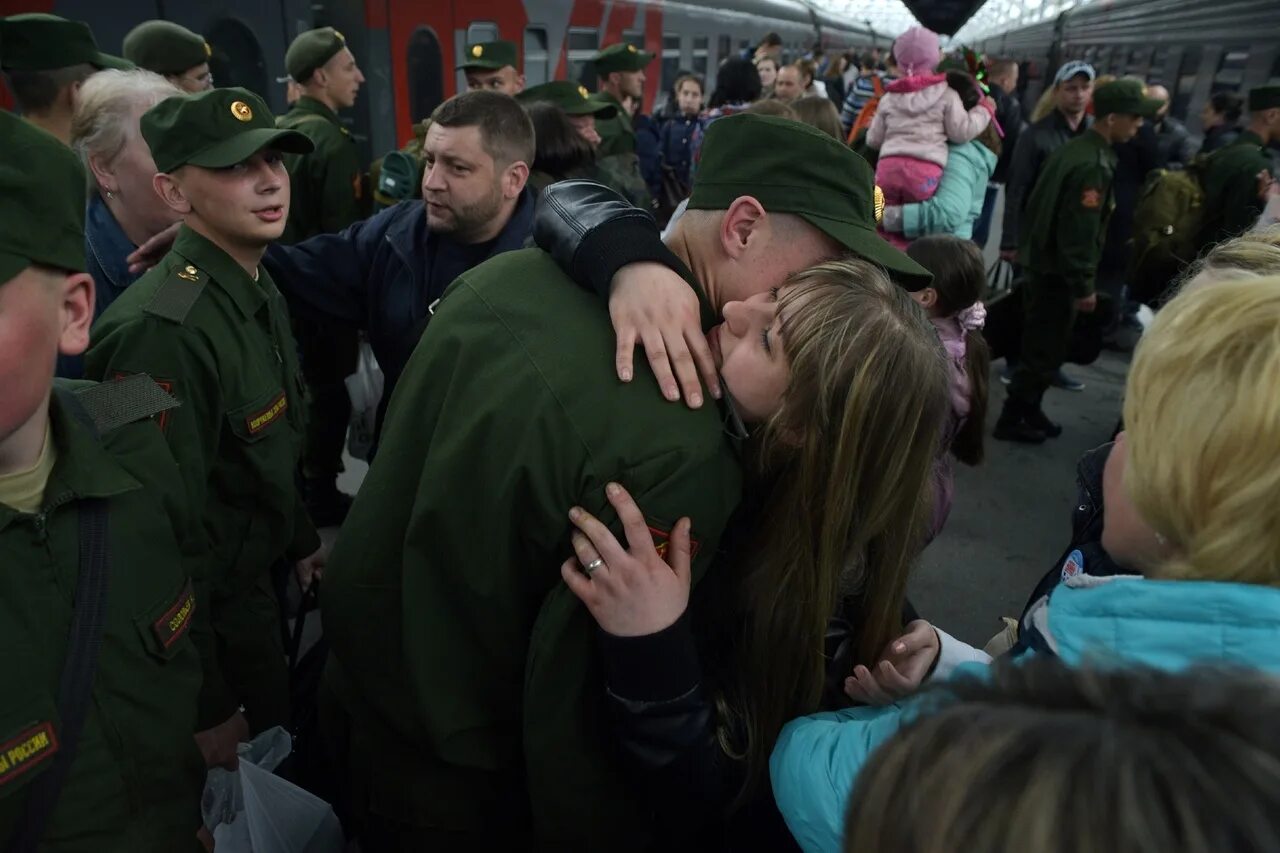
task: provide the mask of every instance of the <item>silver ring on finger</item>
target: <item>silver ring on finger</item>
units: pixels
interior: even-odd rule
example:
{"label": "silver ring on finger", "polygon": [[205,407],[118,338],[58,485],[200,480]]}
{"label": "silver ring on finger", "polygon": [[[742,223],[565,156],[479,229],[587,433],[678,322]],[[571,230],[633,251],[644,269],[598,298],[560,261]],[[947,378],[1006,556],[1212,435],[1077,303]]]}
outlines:
{"label": "silver ring on finger", "polygon": [[589,577],[598,569],[605,565],[605,561],[601,558],[597,558],[583,566],[584,573]]}

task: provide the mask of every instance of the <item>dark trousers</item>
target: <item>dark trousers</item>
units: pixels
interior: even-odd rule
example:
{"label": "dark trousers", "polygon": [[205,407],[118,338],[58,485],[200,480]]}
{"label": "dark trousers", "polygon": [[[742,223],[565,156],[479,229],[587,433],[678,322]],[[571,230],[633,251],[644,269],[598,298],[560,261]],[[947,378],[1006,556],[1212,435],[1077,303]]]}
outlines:
{"label": "dark trousers", "polygon": [[245,706],[245,715],[253,735],[277,725],[288,726],[290,719],[289,679],[280,627],[280,611],[271,574],[264,570],[249,589],[213,593],[211,601],[211,619],[223,678]]}
{"label": "dark trousers", "polygon": [[1039,407],[1043,394],[1050,386],[1054,374],[1061,366],[1066,358],[1076,311],[1074,294],[1063,282],[1028,272],[1023,285],[1023,324],[1020,356],[1013,373],[1009,387],[1009,399],[1025,407]]}
{"label": "dark trousers", "polygon": [[302,372],[308,387],[307,422],[302,468],[304,477],[309,480],[333,480],[342,470],[342,454],[351,412],[350,400],[345,383],[345,378],[355,371],[358,355],[358,334],[356,330],[339,324],[307,317],[294,317],[293,327],[298,346]]}
{"label": "dark trousers", "polygon": [[990,227],[999,190],[999,186],[994,184],[988,184],[982,209],[973,226],[972,241],[980,248],[985,248],[990,232]]}

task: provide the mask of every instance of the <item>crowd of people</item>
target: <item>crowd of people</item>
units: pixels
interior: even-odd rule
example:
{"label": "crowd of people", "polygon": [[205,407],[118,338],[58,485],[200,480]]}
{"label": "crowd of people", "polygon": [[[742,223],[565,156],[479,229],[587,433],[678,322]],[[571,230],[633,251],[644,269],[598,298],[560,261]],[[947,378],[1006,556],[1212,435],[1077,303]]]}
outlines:
{"label": "crowd of people", "polygon": [[[0,111],[0,630],[9,689],[0,701],[0,834],[11,851],[214,850],[200,803],[208,769],[237,769],[245,740],[281,725],[296,739],[286,776],[330,802],[363,852],[494,847],[576,850],[1272,850],[1280,846],[1280,750],[1269,712],[1279,707],[1280,413],[1280,235],[1263,206],[1277,198],[1264,147],[1280,139],[1280,85],[1209,102],[1203,152],[1168,114],[1168,91],[1133,79],[1100,81],[1088,63],[1066,62],[1024,128],[1013,62],[942,53],[937,35],[916,26],[889,53],[783,62],[777,36],[722,64],[710,95],[698,75],[679,74],[663,109],[643,114],[646,51],[610,44],[594,58],[598,92],[568,80],[527,87],[512,42],[465,45],[466,91],[444,101],[408,142],[366,169],[339,114],[356,102],[365,78],[343,35],[329,26],[300,33],[286,53],[292,107],[276,118],[258,92],[214,85],[202,36],[162,20],[142,23],[124,40],[124,59],[100,51],[87,25],[42,13],[0,18],[0,67],[22,115]],[[1036,444],[1061,434],[1040,403],[1059,376],[1078,314],[1096,311],[1107,286],[1122,304],[1133,266],[1107,267],[1110,241],[1138,239],[1166,174],[1178,172],[1200,190],[1189,255],[1170,276],[1132,358],[1117,435],[1083,459],[1071,541],[1004,632],[977,649],[917,613],[907,595],[912,567],[943,529],[956,496],[953,465],[983,463],[991,368],[983,247],[1001,183],[1007,190],[1002,250],[1020,266],[1012,374],[994,438]],[[318,676],[306,679],[284,647],[299,590],[323,615]],[[370,417],[369,473],[355,499],[336,488],[352,415]],[[368,413],[354,412],[346,381],[367,345],[384,382]]]}

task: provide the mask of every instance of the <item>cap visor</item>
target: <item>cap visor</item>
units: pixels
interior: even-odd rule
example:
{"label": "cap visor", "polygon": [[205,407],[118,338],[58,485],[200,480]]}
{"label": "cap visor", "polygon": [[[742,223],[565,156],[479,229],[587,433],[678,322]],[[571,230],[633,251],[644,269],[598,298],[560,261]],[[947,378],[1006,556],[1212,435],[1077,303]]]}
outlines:
{"label": "cap visor", "polygon": [[99,52],[94,61],[90,63],[101,70],[133,70],[136,68],[135,64],[125,59],[108,54]]}
{"label": "cap visor", "polygon": [[305,134],[295,130],[271,128],[256,128],[219,143],[191,157],[187,162],[192,165],[208,168],[225,168],[239,164],[264,148],[271,147],[286,153],[303,154],[310,153],[314,148],[314,144]]}
{"label": "cap visor", "polygon": [[617,107],[612,104],[591,99],[582,101],[562,108],[566,114],[572,116],[591,115],[597,118],[606,119],[613,118],[617,113]]}
{"label": "cap visor", "polygon": [[860,257],[873,262],[885,268],[894,280],[910,289],[922,288],[932,283],[932,273],[890,244],[874,230],[810,213],[796,213]]}
{"label": "cap visor", "polygon": [[471,61],[460,64],[455,67],[456,71],[475,70],[498,70],[510,64],[505,62],[499,63],[493,61],[479,60],[477,61]]}

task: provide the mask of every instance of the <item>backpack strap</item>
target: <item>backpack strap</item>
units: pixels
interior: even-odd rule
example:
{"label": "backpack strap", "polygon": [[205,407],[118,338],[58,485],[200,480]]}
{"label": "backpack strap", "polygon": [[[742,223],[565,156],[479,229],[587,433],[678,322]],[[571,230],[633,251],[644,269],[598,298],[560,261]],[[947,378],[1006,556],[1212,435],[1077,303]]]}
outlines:
{"label": "backpack strap", "polygon": [[173,267],[169,276],[156,290],[151,299],[144,308],[144,312],[172,321],[181,325],[198,300],[209,280],[209,275],[190,264]]}
{"label": "backpack strap", "polygon": [[110,567],[108,532],[109,513],[106,499],[95,498],[79,501],[79,565],[71,625],[59,684],[58,713],[61,724],[58,734],[58,751],[49,770],[31,783],[23,812],[15,826],[6,846],[7,853],[33,853],[37,850],[74,760],[92,698],[92,690],[102,644]]}

